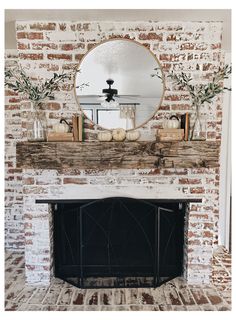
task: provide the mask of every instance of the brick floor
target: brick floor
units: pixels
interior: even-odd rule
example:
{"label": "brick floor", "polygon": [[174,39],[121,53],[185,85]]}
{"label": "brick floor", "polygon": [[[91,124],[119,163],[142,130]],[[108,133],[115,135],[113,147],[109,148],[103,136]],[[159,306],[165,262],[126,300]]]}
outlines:
{"label": "brick floor", "polygon": [[155,289],[151,288],[127,289],[79,289],[59,279],[54,278],[49,287],[34,287],[25,285],[24,270],[24,259],[22,254],[17,253],[7,252],[5,256],[5,311],[57,311],[121,311],[227,311],[231,310],[231,256],[224,248],[220,247],[216,252],[213,259],[214,265],[211,285],[188,285],[184,279],[179,277]]}

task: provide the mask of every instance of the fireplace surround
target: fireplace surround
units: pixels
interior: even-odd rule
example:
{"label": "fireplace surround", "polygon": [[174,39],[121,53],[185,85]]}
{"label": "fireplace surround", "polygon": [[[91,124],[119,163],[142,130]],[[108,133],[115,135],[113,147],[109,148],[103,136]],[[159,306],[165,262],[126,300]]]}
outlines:
{"label": "fireplace surround", "polygon": [[136,199],[119,197],[101,199],[52,201],[53,214],[54,242],[54,270],[55,276],[81,288],[112,287],[157,287],[167,281],[183,274],[184,223],[186,216],[187,201],[169,200],[164,201],[153,199]]}
{"label": "fireplace surround", "polygon": [[[169,200],[188,203],[188,209],[185,214],[183,260],[183,275],[189,283],[209,283],[211,277],[212,259],[214,243],[215,229],[217,221],[215,217],[218,209],[217,202],[218,195],[215,191],[214,185],[218,169],[218,143],[212,144],[212,148],[206,153],[211,144],[207,142],[203,143],[191,142],[171,144],[157,144],[141,142],[129,143],[68,143],[68,147],[62,152],[64,144],[41,143],[40,148],[34,148],[39,144],[26,142],[17,144],[18,166],[23,169],[23,204],[25,235],[26,282],[41,285],[48,285],[55,274],[54,267],[53,239],[54,235],[53,216],[53,203],[70,200],[94,200],[114,197],[153,200],[165,202]],[[21,154],[29,154],[32,149],[32,161],[22,161]],[[94,167],[89,169],[93,157],[98,169]],[[172,150],[180,150],[173,158]],[[74,145],[73,158],[71,155],[72,145]],[[48,151],[56,147],[54,154]],[[95,158],[95,149],[99,157]],[[161,156],[161,161],[155,161]],[[132,151],[139,150],[138,154]],[[124,154],[119,153],[123,150]],[[63,156],[63,160],[59,157]]]}

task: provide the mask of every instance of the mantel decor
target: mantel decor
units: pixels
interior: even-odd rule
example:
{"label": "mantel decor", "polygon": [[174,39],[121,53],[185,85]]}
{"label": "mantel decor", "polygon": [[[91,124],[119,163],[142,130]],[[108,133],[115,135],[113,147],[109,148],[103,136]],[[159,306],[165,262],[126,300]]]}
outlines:
{"label": "mantel decor", "polygon": [[161,168],[213,168],[219,166],[219,152],[220,142],[207,141],[203,142],[192,141],[170,142],[132,142],[86,142],[82,143],[78,142],[43,142],[39,143],[35,142],[18,142],[16,146],[16,151],[17,167],[24,169],[50,169],[61,170],[70,168],[85,169],[118,169],[122,168],[126,169]]}
{"label": "mantel decor", "polygon": [[29,141],[46,141],[46,118],[41,108],[43,101],[54,98],[54,94],[59,88],[60,83],[62,83],[66,80],[71,78],[72,73],[64,73],[64,72],[60,74],[54,73],[52,78],[48,80],[43,81],[39,81],[39,83],[35,83],[24,71],[21,67],[17,67],[12,69],[5,69],[5,86],[14,91],[22,95],[27,99],[31,100],[33,107],[33,111],[27,132],[27,137]]}
{"label": "mantel decor", "polygon": [[232,90],[224,86],[223,83],[225,79],[228,79],[232,71],[231,66],[227,65],[218,68],[218,70],[213,73],[212,80],[205,84],[193,84],[192,81],[193,79],[185,73],[175,74],[172,70],[172,74],[168,75],[177,85],[181,89],[187,89],[191,97],[193,105],[195,112],[195,117],[190,139],[193,140],[205,140],[205,134],[203,128],[200,111],[201,107],[204,103],[211,103],[215,97],[226,90]]}

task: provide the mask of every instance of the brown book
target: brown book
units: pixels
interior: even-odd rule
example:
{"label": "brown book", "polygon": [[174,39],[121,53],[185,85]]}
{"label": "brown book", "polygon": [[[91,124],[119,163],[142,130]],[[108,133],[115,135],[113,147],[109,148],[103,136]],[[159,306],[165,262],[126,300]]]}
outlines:
{"label": "brown book", "polygon": [[52,133],[48,133],[47,140],[48,141],[62,141],[60,142],[67,141],[74,141],[73,137],[73,133],[60,133],[50,132]]}
{"label": "brown book", "polygon": [[81,143],[83,140],[83,118],[82,113],[80,116],[79,114],[78,121],[78,127],[79,139],[78,139]]}
{"label": "brown book", "polygon": [[76,114],[72,116],[72,121],[73,133],[74,141],[79,141],[79,137],[78,126],[78,117]]}

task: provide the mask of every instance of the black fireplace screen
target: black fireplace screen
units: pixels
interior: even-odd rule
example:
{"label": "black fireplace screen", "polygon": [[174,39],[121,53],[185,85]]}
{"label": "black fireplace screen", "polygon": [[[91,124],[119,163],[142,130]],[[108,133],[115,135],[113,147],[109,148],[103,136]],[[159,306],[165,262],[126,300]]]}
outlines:
{"label": "black fireplace screen", "polygon": [[54,246],[55,276],[81,288],[114,287],[156,287],[173,278],[182,274],[184,223],[185,204],[176,203],[159,203],[154,200],[142,200],[127,198],[108,198],[96,200],[83,200],[70,203],[59,203],[54,206]]}

